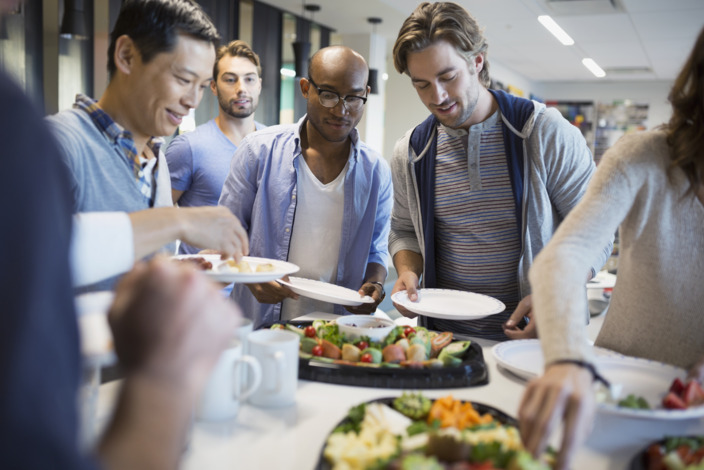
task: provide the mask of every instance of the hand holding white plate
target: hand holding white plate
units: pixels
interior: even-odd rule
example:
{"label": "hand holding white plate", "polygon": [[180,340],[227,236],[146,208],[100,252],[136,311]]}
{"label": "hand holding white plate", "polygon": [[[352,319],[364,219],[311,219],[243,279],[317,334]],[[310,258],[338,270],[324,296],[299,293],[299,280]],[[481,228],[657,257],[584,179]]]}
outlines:
{"label": "hand holding white plate", "polygon": [[414,302],[409,299],[406,291],[399,291],[392,295],[392,301],[415,313],[439,319],[468,320],[480,319],[504,311],[506,306],[497,299],[486,295],[463,291],[444,289],[418,289],[418,301]]}
{"label": "hand holding white plate", "polygon": [[374,303],[373,297],[367,296],[361,296],[357,291],[329,283],[321,281],[297,277],[289,277],[288,282],[278,278],[277,282],[291,289],[293,292],[302,296],[322,301],[345,306],[357,306],[366,303]]}
{"label": "hand holding white plate", "polygon": [[261,283],[273,281],[296,272],[300,269],[297,265],[288,262],[272,259],[246,256],[241,259],[250,267],[251,271],[243,271],[233,267],[227,262],[233,260],[222,260],[219,254],[195,254],[193,255],[182,255],[174,256],[173,259],[178,260],[184,260],[198,258],[202,258],[212,264],[212,268],[203,271],[205,275],[218,282],[253,283]]}

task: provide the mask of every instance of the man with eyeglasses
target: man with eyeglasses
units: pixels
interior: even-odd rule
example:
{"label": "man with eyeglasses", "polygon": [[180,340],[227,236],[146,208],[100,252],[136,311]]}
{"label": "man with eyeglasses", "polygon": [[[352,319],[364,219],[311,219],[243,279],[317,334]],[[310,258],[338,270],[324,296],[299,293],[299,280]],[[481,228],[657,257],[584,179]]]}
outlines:
{"label": "man with eyeglasses", "polygon": [[[383,283],[387,275],[389,221],[392,205],[392,189],[390,169],[383,159],[361,141],[355,128],[362,116],[369,89],[367,85],[368,67],[362,56],[347,47],[334,46],[321,49],[311,58],[307,78],[300,78],[300,89],[307,102],[307,114],[296,124],[274,126],[249,135],[243,140],[235,155],[219,201],[238,217],[250,236],[250,255],[289,261],[301,267],[296,276],[330,283],[356,290],[373,298],[375,302],[347,308],[348,312],[360,314],[371,314],[384,297]],[[345,314],[346,310],[341,306],[301,297],[277,282],[260,284],[235,284],[232,295],[256,326],[291,319],[314,311]]]}

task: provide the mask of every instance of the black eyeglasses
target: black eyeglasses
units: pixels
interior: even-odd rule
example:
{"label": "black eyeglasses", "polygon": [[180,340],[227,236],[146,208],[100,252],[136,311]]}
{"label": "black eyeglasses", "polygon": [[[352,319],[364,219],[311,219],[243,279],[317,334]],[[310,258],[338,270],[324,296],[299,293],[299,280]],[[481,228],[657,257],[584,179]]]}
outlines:
{"label": "black eyeglasses", "polygon": [[320,89],[310,77],[308,80],[318,93],[319,101],[322,106],[329,108],[334,108],[341,99],[343,102],[345,107],[350,111],[359,111],[367,101],[367,97],[365,96],[348,95],[343,97],[339,93],[332,91]]}

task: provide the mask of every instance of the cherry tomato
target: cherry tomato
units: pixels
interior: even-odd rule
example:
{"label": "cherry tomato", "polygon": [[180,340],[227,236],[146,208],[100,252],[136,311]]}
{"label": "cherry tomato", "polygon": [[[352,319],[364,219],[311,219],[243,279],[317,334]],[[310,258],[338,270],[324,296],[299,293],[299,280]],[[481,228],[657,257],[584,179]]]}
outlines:
{"label": "cherry tomato", "polygon": [[313,347],[311,352],[313,356],[322,356],[323,354],[323,348],[321,345],[317,345]]}
{"label": "cherry tomato", "polygon": [[305,327],[304,332],[305,336],[311,338],[315,338],[317,333],[316,334],[316,329],[311,325]]}
{"label": "cherry tomato", "polygon": [[368,342],[364,341],[360,341],[357,343],[357,347],[361,350],[363,350],[369,347],[369,346]]}
{"label": "cherry tomato", "polygon": [[404,336],[408,338],[411,334],[415,333],[415,329],[412,327],[406,327],[404,330]]}
{"label": "cherry tomato", "polygon": [[360,362],[371,363],[373,360],[372,356],[370,353],[366,353],[360,356]]}

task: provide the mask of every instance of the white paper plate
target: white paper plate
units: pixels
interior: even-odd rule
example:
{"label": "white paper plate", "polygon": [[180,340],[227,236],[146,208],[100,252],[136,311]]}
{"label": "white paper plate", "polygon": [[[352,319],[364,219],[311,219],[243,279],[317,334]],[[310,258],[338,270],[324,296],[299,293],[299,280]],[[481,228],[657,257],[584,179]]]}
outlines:
{"label": "white paper plate", "polygon": [[652,409],[648,410],[635,409],[620,407],[615,403],[603,402],[598,404],[598,410],[602,412],[626,417],[647,419],[670,420],[692,419],[704,417],[704,406],[693,407],[683,410],[673,410],[662,408],[662,399],[667,394],[674,379],[678,377],[684,380],[687,372],[683,369],[656,361],[626,356],[615,356],[609,357],[597,358],[596,365],[603,376],[611,382],[622,386],[621,397],[625,397],[631,394],[645,398]]}
{"label": "white paper plate", "polygon": [[400,291],[392,295],[392,301],[415,313],[439,319],[468,320],[478,319],[505,311],[505,305],[499,300],[489,296],[470,292],[444,289],[418,289],[418,302],[409,301],[406,291]]}
{"label": "white paper plate", "polygon": [[[203,258],[212,263],[213,269],[202,271],[209,277],[218,282],[253,283],[260,283],[273,281],[290,274],[297,272],[300,268],[295,264],[278,260],[263,258],[246,256],[242,258],[250,265],[252,272],[233,272],[225,260],[220,259],[220,255],[216,254],[195,254],[191,255],[182,255],[174,256],[173,259]],[[255,272],[258,265],[271,263],[274,267],[274,271]]]}
{"label": "white paper plate", "polygon": [[[532,379],[542,374],[544,369],[544,361],[539,339],[524,339],[522,340],[512,340],[499,343],[492,347],[492,354],[497,362],[501,367],[522,378],[528,380]],[[597,356],[608,356],[617,355],[618,353],[603,348],[595,347],[594,351]]]}
{"label": "white paper plate", "polygon": [[297,277],[289,277],[288,282],[278,279],[279,283],[286,286],[294,292],[300,295],[314,299],[344,306],[357,306],[366,303],[374,303],[373,297],[367,296],[361,297],[357,291],[333,284],[320,281]]}
{"label": "white paper plate", "polygon": [[586,287],[589,289],[598,289],[613,288],[615,285],[617,276],[606,271],[601,271],[595,275],[595,277],[588,281]]}

